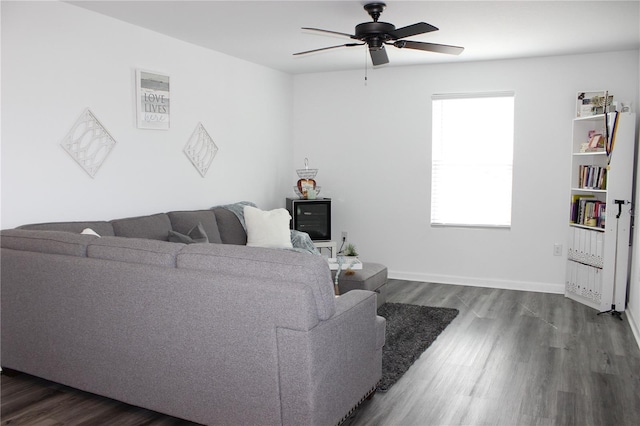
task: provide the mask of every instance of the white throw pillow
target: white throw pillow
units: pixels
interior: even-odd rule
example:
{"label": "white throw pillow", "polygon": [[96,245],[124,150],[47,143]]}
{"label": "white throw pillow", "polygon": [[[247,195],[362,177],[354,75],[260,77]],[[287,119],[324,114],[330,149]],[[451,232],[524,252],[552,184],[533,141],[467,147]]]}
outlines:
{"label": "white throw pillow", "polygon": [[101,236],[91,228],[86,228],[80,233],[82,234],[89,235],[93,235],[99,237]]}
{"label": "white throw pillow", "polygon": [[269,211],[264,211],[254,207],[248,206],[244,206],[244,216],[247,234],[247,246],[257,247],[278,248],[292,248],[289,224],[291,217],[287,209],[281,208]]}

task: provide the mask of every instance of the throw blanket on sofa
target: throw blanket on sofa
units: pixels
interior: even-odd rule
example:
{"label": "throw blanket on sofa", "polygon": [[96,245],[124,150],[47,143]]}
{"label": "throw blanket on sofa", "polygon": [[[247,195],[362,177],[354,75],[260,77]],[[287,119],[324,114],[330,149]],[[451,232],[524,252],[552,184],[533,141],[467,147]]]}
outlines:
{"label": "throw blanket on sofa", "polygon": [[[292,249],[285,249],[300,252],[307,252],[318,255],[322,255],[315,246],[307,233],[302,232],[295,230],[290,230],[291,236],[291,240],[293,247]],[[257,207],[255,203],[247,201],[243,201],[232,204],[218,206],[226,209],[234,213],[239,220],[245,230],[247,229],[244,217],[244,207],[246,206]]]}

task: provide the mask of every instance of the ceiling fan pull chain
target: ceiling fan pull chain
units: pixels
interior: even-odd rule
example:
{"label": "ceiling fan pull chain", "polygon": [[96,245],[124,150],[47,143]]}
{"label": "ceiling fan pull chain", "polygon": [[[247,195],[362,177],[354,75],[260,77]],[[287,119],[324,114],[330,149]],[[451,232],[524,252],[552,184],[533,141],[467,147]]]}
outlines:
{"label": "ceiling fan pull chain", "polygon": [[367,86],[368,74],[368,49],[364,49],[365,55],[365,73],[364,82],[364,86]]}

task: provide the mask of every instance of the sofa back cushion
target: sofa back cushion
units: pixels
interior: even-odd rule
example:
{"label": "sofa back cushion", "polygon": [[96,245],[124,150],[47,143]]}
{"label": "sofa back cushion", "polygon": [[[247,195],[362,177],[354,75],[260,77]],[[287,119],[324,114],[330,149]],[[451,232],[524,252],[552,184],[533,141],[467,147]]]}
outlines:
{"label": "sofa back cushion", "polygon": [[168,234],[171,229],[172,231],[171,222],[168,215],[164,213],[159,214],[121,219],[111,220],[115,236],[134,238],[151,239],[155,240],[168,241]]}
{"label": "sofa back cushion", "polygon": [[94,240],[87,248],[87,257],[108,260],[171,267],[176,267],[176,256],[185,245],[178,243],[174,243],[145,239],[113,237],[105,237]]}
{"label": "sofa back cushion", "polygon": [[56,222],[33,224],[20,226],[16,229],[38,230],[59,231],[63,231],[80,234],[84,229],[89,228],[95,231],[99,236],[115,236],[112,224],[110,222],[102,221],[83,221],[81,222]]}
{"label": "sofa back cushion", "polygon": [[247,235],[245,229],[236,215],[228,209],[223,207],[216,207],[212,209],[214,210],[222,243],[225,244],[246,245],[247,241]]}
{"label": "sofa back cushion", "polygon": [[46,231],[19,229],[2,230],[0,240],[2,248],[6,248],[16,250],[84,257],[85,257],[87,252],[87,246],[93,241],[100,238],[95,236],[63,231]]}
{"label": "sofa back cushion", "polygon": [[201,223],[207,236],[209,243],[222,243],[222,242],[215,213],[211,210],[199,210],[195,211],[177,211],[169,212],[168,214],[173,231],[186,235],[196,226]]}
{"label": "sofa back cushion", "polygon": [[248,276],[272,282],[280,282],[284,285],[291,285],[309,290],[315,301],[318,318],[323,321],[329,318],[335,313],[335,296],[329,267],[325,259],[316,255],[285,250],[229,245],[203,244],[193,244],[183,247],[177,257],[177,267],[210,271],[238,276]]}

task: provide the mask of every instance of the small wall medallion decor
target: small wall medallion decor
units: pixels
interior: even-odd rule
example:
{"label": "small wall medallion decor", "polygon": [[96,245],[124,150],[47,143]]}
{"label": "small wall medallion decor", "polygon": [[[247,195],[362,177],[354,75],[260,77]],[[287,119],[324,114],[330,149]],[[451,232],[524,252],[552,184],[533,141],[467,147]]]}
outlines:
{"label": "small wall medallion decor", "polygon": [[154,129],[165,130],[169,129],[170,121],[170,77],[152,72],[138,69],[136,72],[136,97],[137,127],[143,129]]}
{"label": "small wall medallion decor", "polygon": [[199,123],[185,146],[183,151],[201,175],[204,178],[218,150],[217,146],[202,124],[203,123]]}
{"label": "small wall medallion decor", "polygon": [[66,152],[93,178],[117,142],[87,107],[76,121],[71,129],[60,144]]}

